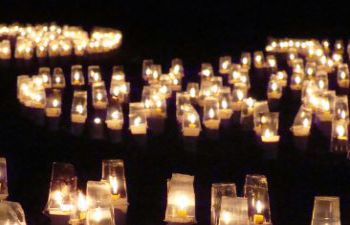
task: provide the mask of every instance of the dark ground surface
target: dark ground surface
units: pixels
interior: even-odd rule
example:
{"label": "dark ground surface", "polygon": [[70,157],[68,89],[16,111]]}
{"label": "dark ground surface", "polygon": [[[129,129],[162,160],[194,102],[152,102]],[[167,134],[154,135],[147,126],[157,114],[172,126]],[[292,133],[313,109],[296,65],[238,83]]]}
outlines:
{"label": "dark ground surface", "polygon": [[[346,17],[346,7],[333,3],[293,3],[285,2],[267,4],[262,1],[247,2],[243,4],[224,2],[124,2],[84,2],[72,1],[66,4],[56,1],[48,1],[42,4],[18,1],[1,1],[0,22],[22,21],[37,22],[55,21],[86,26],[88,28],[94,25],[109,26],[121,29],[124,35],[124,45],[113,55],[99,58],[55,60],[40,62],[34,60],[27,64],[13,61],[0,65],[0,154],[7,158],[10,199],[21,203],[25,210],[29,225],[49,224],[41,213],[46,203],[52,161],[72,162],[75,166],[79,177],[79,187],[85,188],[86,180],[100,180],[101,160],[108,158],[120,158],[125,159],[129,201],[128,225],[162,225],[166,201],[166,180],[174,171],[196,175],[195,184],[198,223],[202,225],[209,224],[210,188],[212,182],[235,182],[241,195],[246,173],[261,173],[268,176],[273,223],[277,225],[307,225],[311,220],[313,199],[315,195],[340,195],[343,224],[350,224],[350,181],[350,162],[343,156],[329,153],[328,139],[315,128],[304,151],[296,143],[288,130],[300,103],[293,94],[287,90],[278,109],[281,114],[280,132],[282,139],[276,147],[278,151],[275,160],[268,156],[272,150],[258,144],[253,133],[244,131],[233,123],[221,131],[217,139],[212,139],[204,132],[195,143],[182,140],[176,127],[173,106],[169,108],[170,113],[165,125],[165,133],[159,136],[150,136],[143,142],[124,132],[121,143],[114,144],[107,140],[93,140],[87,125],[83,135],[75,137],[69,133],[68,110],[64,111],[59,131],[53,131],[28,119],[28,112],[23,113],[16,99],[16,75],[23,73],[35,74],[39,65],[62,66],[67,77],[71,65],[75,63],[86,65],[100,64],[106,77],[111,73],[112,65],[124,64],[128,80],[132,82],[132,100],[139,100],[142,86],[141,67],[143,58],[152,58],[167,69],[172,58],[179,57],[183,59],[186,71],[186,81],[198,79],[196,75],[202,62],[211,62],[216,67],[220,55],[231,54],[237,61],[241,51],[263,49],[267,36],[324,37],[347,39],[349,21]],[[252,73],[253,88],[251,94],[263,100],[264,82],[257,81]]]}

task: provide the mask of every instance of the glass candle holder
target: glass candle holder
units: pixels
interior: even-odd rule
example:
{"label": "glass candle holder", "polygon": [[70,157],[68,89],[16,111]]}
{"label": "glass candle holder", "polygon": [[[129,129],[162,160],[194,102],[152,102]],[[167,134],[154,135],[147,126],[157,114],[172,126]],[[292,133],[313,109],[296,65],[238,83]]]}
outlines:
{"label": "glass candle holder", "polygon": [[264,53],[261,51],[258,51],[254,52],[254,64],[255,68],[260,69],[264,67]]}
{"label": "glass candle holder", "polygon": [[301,58],[295,58],[295,59],[290,61],[290,65],[292,68],[293,74],[294,72],[297,73],[304,73],[304,60]]}
{"label": "glass candle holder", "polygon": [[201,127],[200,118],[198,112],[194,109],[192,105],[188,104],[183,105],[184,110],[185,109],[183,113],[182,126],[182,130],[183,136],[198,137],[201,131]]}
{"label": "glass candle holder", "polygon": [[312,122],[312,109],[306,107],[302,105],[299,109],[299,110],[294,119],[293,126],[292,124],[291,130],[294,136],[309,136]]}
{"label": "glass candle holder", "polygon": [[8,196],[8,192],[7,177],[7,167],[6,158],[0,158],[0,201],[1,201],[5,200]]}
{"label": "glass candle holder", "polygon": [[174,58],[173,60],[172,58],[170,72],[176,76],[180,77],[180,78],[184,77],[184,69],[182,60],[178,58]]}
{"label": "glass candle holder", "polygon": [[5,201],[1,201],[0,204],[1,211],[0,218],[0,223],[6,225],[26,225],[26,221],[24,212],[20,204],[16,202]]}
{"label": "glass candle holder", "polygon": [[0,42],[0,59],[5,60],[11,59],[11,53],[12,55],[10,41],[8,40],[3,40],[1,41]]}
{"label": "glass candle holder", "polygon": [[17,99],[23,104],[28,100],[30,93],[30,87],[32,82],[31,78],[27,75],[21,75],[17,76]]}
{"label": "glass candle holder", "polygon": [[113,80],[111,81],[110,90],[110,94],[114,100],[115,99],[116,99],[121,102],[126,102],[129,98],[130,88],[130,84],[131,83],[120,80]]}
{"label": "glass candle holder", "polygon": [[227,119],[231,118],[232,112],[233,114],[232,99],[231,91],[230,87],[222,87],[220,90],[218,99],[219,103],[219,117],[222,119]]}
{"label": "glass candle holder", "polygon": [[185,111],[189,110],[188,107],[191,106],[192,108],[191,104],[190,95],[186,92],[177,92],[176,95],[176,113],[177,121],[180,123],[182,123],[183,117]]}
{"label": "glass candle holder", "polygon": [[244,188],[244,195],[248,200],[248,211],[249,219],[251,224],[271,224],[271,217],[269,200],[268,187],[267,178],[263,175],[246,175],[245,183]]}
{"label": "glass candle holder", "polygon": [[49,57],[55,57],[59,56],[60,52],[60,43],[58,39],[54,39],[56,40],[51,40],[48,45],[48,53]]}
{"label": "glass candle holder", "polygon": [[165,215],[165,221],[171,223],[196,223],[195,214],[195,196],[193,184],[194,180],[193,176],[181,174],[173,174],[171,179],[168,182],[167,205]]}
{"label": "glass candle holder", "polygon": [[251,54],[248,52],[243,52],[241,55],[240,60],[242,67],[250,69],[251,63]]}
{"label": "glass candle holder", "polygon": [[327,73],[318,71],[316,74],[315,79],[316,85],[318,86],[319,90],[328,90],[328,77]]}
{"label": "glass candle holder", "polygon": [[61,107],[62,103],[61,96],[61,91],[58,89],[52,89],[47,92],[46,99],[45,113],[47,117],[59,117],[61,114]]}
{"label": "glass candle holder", "polygon": [[302,87],[302,83],[304,78],[304,73],[301,73],[293,72],[291,77],[290,80],[290,86],[291,90],[301,90]]}
{"label": "glass candle holder", "polygon": [[85,83],[85,79],[84,77],[82,65],[73,65],[71,68],[71,84],[74,86],[83,86]]}
{"label": "glass candle holder", "polygon": [[155,118],[162,117],[160,118],[165,118],[166,116],[166,111],[167,107],[166,100],[164,97],[159,94],[152,94],[151,97],[151,102],[150,115],[148,116]]}
{"label": "glass candle holder", "polygon": [[31,59],[33,56],[33,42],[28,39],[22,37],[18,37],[16,41],[15,56],[15,58],[20,59]]}
{"label": "glass candle holder", "polygon": [[218,225],[238,225],[249,224],[248,209],[248,203],[247,198],[240,198],[234,197],[236,198],[224,196],[222,198],[221,206],[220,217]]}
{"label": "glass candle holder", "polygon": [[169,75],[164,74],[160,76],[159,84],[156,85],[158,89],[158,93],[164,98],[167,99],[171,97],[172,93],[172,80]]}
{"label": "glass candle holder", "polygon": [[286,71],[284,70],[280,70],[279,72],[278,70],[276,74],[272,74],[270,78],[270,80],[276,80],[280,86],[285,87],[287,86],[287,82],[288,76]]}
{"label": "glass candle holder", "polygon": [[335,97],[334,110],[334,119],[337,120],[349,120],[349,111],[348,98],[345,94],[344,96],[337,96]]}
{"label": "glass candle holder", "polygon": [[152,73],[152,66],[154,62],[150,59],[145,59],[147,60],[143,60],[142,69],[142,75],[143,79],[147,81],[150,77]]}
{"label": "glass candle holder", "polygon": [[77,178],[75,172],[74,166],[72,164],[64,163],[60,163],[54,162],[52,166],[52,171],[50,185],[49,196],[45,211],[52,215],[70,215],[74,204],[74,194],[77,190]]}
{"label": "glass candle holder", "polygon": [[198,104],[201,106],[203,106],[204,102],[205,99],[209,97],[214,97],[213,89],[214,89],[211,81],[207,80],[202,80],[199,92]]}
{"label": "glass candle holder", "polygon": [[277,80],[273,80],[273,79],[269,81],[267,91],[267,95],[268,99],[280,99],[282,96],[282,90],[283,90],[281,85],[279,84]]}
{"label": "glass candle holder", "polygon": [[218,98],[209,97],[204,100],[203,117],[203,123],[206,128],[211,129],[215,129],[215,130],[219,129],[220,122],[219,109],[219,103],[217,99]]}
{"label": "glass candle holder", "polygon": [[228,74],[230,72],[230,68],[232,61],[232,60],[231,56],[222,56],[224,57],[220,57],[219,62],[219,72],[222,74]]}
{"label": "glass candle holder", "polygon": [[69,56],[71,55],[73,50],[73,46],[71,40],[65,39],[61,39],[59,42],[59,55],[62,56]]}
{"label": "glass candle holder", "polygon": [[114,212],[112,204],[112,198],[111,189],[110,185],[106,182],[102,181],[101,182],[95,181],[87,181],[87,196],[88,208],[86,216],[86,224],[89,225],[111,224],[115,224],[114,219]]}
{"label": "glass candle holder", "polygon": [[342,54],[335,52],[332,54],[332,59],[334,63],[335,66],[339,65],[343,63],[343,58]]}
{"label": "glass candle holder", "polygon": [[252,117],[253,116],[254,108],[256,101],[256,100],[250,97],[247,98],[242,101],[241,114],[240,118],[241,122],[246,118],[248,117]]}
{"label": "glass candle holder", "polygon": [[123,66],[113,66],[112,73],[112,82],[115,81],[125,81],[125,74]]}
{"label": "glass candle holder", "polygon": [[330,51],[330,44],[328,40],[323,40],[322,39],[321,44],[325,53],[329,53]]}
{"label": "glass candle holder", "polygon": [[201,70],[200,74],[201,78],[205,80],[206,79],[210,78],[210,77],[214,76],[214,73],[212,65],[209,63],[202,63],[201,66]]}
{"label": "glass candle holder", "polygon": [[199,84],[195,82],[190,82],[187,84],[187,88],[186,91],[189,95],[191,99],[192,100],[196,101],[197,97],[198,99],[199,93]]}
{"label": "glass candle holder", "polygon": [[234,111],[241,111],[242,104],[244,100],[245,99],[247,98],[248,88],[245,84],[241,83],[236,83],[233,88],[232,93],[232,107]]}
{"label": "glass candle holder", "polygon": [[316,196],[314,200],[314,204],[312,218],[311,225],[325,225],[329,224],[334,225],[341,225],[340,208],[339,197],[327,196]]}
{"label": "glass candle holder", "polygon": [[112,130],[121,130],[123,127],[124,121],[124,117],[123,113],[122,108],[119,102],[112,102],[114,103],[110,103],[107,109],[107,114],[106,121],[105,121],[108,128]]}
{"label": "glass candle holder", "polygon": [[51,72],[49,67],[40,67],[38,73],[38,75],[42,77],[42,81],[44,88],[51,88],[52,86]]}
{"label": "glass candle holder", "polygon": [[271,113],[267,113],[264,115],[266,119],[266,122],[262,121],[261,126],[261,138],[262,142],[273,143],[278,142],[280,138],[278,134],[279,120],[279,113],[275,112],[269,112]]}
{"label": "glass candle holder", "polygon": [[349,69],[347,64],[342,64],[338,66],[337,77],[337,83],[339,87],[344,88],[349,88],[349,81],[350,83],[349,76]]}
{"label": "glass candle holder", "polygon": [[350,123],[346,120],[340,119],[341,120],[336,120],[334,119],[332,123],[332,140],[336,140],[347,141],[348,139],[348,123]]}
{"label": "glass candle holder", "polygon": [[217,225],[219,224],[220,212],[222,211],[221,206],[224,205],[222,201],[224,197],[227,197],[232,198],[237,197],[236,189],[236,185],[233,183],[213,183],[211,189],[211,225]]}
{"label": "glass candle holder", "polygon": [[240,80],[242,69],[242,68],[240,64],[231,64],[230,70],[228,76],[229,74],[228,81],[231,84],[235,84],[239,82],[240,82],[241,78]]}
{"label": "glass candle holder", "polygon": [[159,80],[161,75],[162,75],[162,69],[161,65],[157,64],[152,64],[151,67],[151,73],[149,77],[148,78],[148,83],[150,84],[154,84],[158,83]]}
{"label": "glass candle holder", "polygon": [[35,53],[37,58],[44,58],[48,56],[48,43],[44,42],[40,42],[42,43],[38,43],[36,46]]}
{"label": "glass candle holder", "polygon": [[66,84],[65,78],[64,75],[62,68],[58,67],[56,67],[55,69],[54,67],[52,78],[52,88],[61,89],[65,88]]}
{"label": "glass candle holder", "polygon": [[313,80],[316,74],[317,64],[314,62],[307,62],[305,68],[305,79],[308,80]]}
{"label": "glass candle holder", "polygon": [[223,87],[223,82],[222,77],[215,76],[210,78],[210,90],[212,94],[213,95],[217,97],[219,96],[221,88]]}
{"label": "glass candle holder", "polygon": [[74,203],[72,211],[70,216],[69,223],[70,224],[74,225],[75,224],[83,224],[85,221],[88,208],[88,204],[86,196],[79,190],[74,195]]}
{"label": "glass candle holder", "polygon": [[277,60],[275,56],[273,55],[268,55],[266,58],[266,63],[267,63],[266,67],[273,71],[276,71],[278,69]]}
{"label": "glass candle holder", "polygon": [[92,83],[92,91],[93,107],[96,109],[104,109],[107,107],[108,103],[107,91],[106,90],[105,83],[102,81],[98,82],[96,82]]}
{"label": "glass candle holder", "polygon": [[338,53],[343,54],[344,50],[344,44],[343,40],[336,40],[334,44],[334,51]]}
{"label": "glass candle holder", "polygon": [[82,56],[86,53],[86,49],[88,44],[88,40],[74,40],[73,43],[74,54],[77,56]]}
{"label": "glass candle holder", "polygon": [[254,118],[254,128],[255,132],[259,135],[261,134],[261,129],[262,125],[267,123],[271,118],[269,117],[273,114],[269,114],[269,110],[268,101],[256,101],[254,104],[253,116]]}
{"label": "glass candle holder", "polygon": [[45,90],[43,86],[42,77],[40,76],[33,76],[32,79],[33,80],[29,95],[30,98],[29,107],[34,108],[40,109],[44,109],[46,104],[46,95]]}
{"label": "glass candle holder", "polygon": [[316,110],[316,114],[317,118],[321,121],[331,121],[334,111],[335,96],[335,91],[324,91],[320,93],[318,99],[319,99],[318,106]]}
{"label": "glass candle holder", "polygon": [[129,104],[129,128],[132,134],[136,135],[145,134],[147,133],[147,122],[146,115],[144,107],[144,104],[141,102],[135,102]]}
{"label": "glass candle holder", "polygon": [[183,74],[181,77],[181,74],[177,74],[170,72],[168,76],[169,76],[169,82],[171,82],[167,85],[169,85],[171,90],[174,91],[181,91],[182,89],[182,80]]}
{"label": "glass candle holder", "polygon": [[71,121],[74,123],[85,123],[87,116],[87,92],[85,91],[74,91],[71,110]]}
{"label": "glass candle holder", "polygon": [[102,163],[102,176],[101,180],[106,182],[109,183],[111,192],[112,194],[112,205],[116,208],[120,208],[126,211],[126,208],[128,204],[126,182],[124,168],[124,164],[123,160],[103,160]]}
{"label": "glass candle holder", "polygon": [[92,84],[96,82],[101,82],[102,80],[102,78],[100,66],[96,65],[91,65],[89,66],[88,67],[88,80],[89,84]]}

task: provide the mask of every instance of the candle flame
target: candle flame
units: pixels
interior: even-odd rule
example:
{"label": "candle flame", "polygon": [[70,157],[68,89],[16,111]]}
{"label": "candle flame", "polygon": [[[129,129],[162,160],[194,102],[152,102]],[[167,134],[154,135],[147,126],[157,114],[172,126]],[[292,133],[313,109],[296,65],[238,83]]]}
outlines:
{"label": "candle flame", "polygon": [[118,190],[119,186],[118,181],[116,176],[109,176],[109,183],[111,186],[112,194],[118,194]]}

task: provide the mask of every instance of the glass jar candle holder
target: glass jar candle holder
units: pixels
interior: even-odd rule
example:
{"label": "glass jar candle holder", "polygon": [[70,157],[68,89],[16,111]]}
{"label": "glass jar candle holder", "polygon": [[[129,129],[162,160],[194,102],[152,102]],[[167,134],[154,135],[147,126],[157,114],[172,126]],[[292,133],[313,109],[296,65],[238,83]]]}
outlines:
{"label": "glass jar candle holder", "polygon": [[113,99],[116,99],[121,102],[125,102],[128,101],[129,97],[130,89],[130,84],[131,83],[120,80],[113,80],[111,81],[110,90],[110,94]]}
{"label": "glass jar candle holder", "polygon": [[316,110],[316,114],[317,118],[321,121],[331,121],[333,116],[334,110],[335,96],[335,91],[325,91],[321,92],[318,98],[319,99],[318,106]]}
{"label": "glass jar candle holder", "polygon": [[1,211],[0,218],[0,223],[6,225],[26,225],[26,221],[24,211],[22,207],[19,203],[15,202],[7,201],[1,201],[0,204]]}
{"label": "glass jar candle holder", "polygon": [[281,85],[275,80],[273,79],[269,81],[267,91],[267,95],[268,99],[280,99],[282,96],[282,90],[283,90]]}
{"label": "glass jar candle holder", "polygon": [[52,82],[51,71],[49,67],[40,67],[38,71],[38,75],[42,77],[42,81],[44,88],[51,88],[52,86]]}
{"label": "glass jar candle holder", "polygon": [[241,111],[242,104],[244,100],[245,99],[247,98],[248,88],[245,84],[241,83],[236,83],[233,88],[232,93],[232,105],[233,111]]}
{"label": "glass jar candle holder", "polygon": [[334,119],[332,123],[332,140],[340,140],[347,141],[348,139],[348,123],[350,123],[346,120],[340,119],[341,120],[336,120]]}
{"label": "glass jar candle holder", "polygon": [[321,41],[321,43],[323,50],[326,54],[330,52],[330,42],[327,40],[325,39]]}
{"label": "glass jar candle holder", "polygon": [[293,72],[291,77],[290,80],[290,86],[291,90],[301,90],[303,81],[304,79],[304,73],[299,73]]}
{"label": "glass jar candle holder", "polygon": [[182,89],[182,78],[181,74],[177,74],[170,72],[168,76],[169,76],[169,81],[170,81],[169,85],[171,90],[174,91],[181,91]]}
{"label": "glass jar candle holder", "polygon": [[348,97],[345,95],[341,96],[337,96],[335,97],[334,110],[334,119],[337,120],[349,120],[349,112]]}
{"label": "glass jar candle holder", "polygon": [[69,56],[71,55],[73,50],[73,46],[71,40],[65,39],[61,39],[59,42],[59,55],[62,56]]}
{"label": "glass jar candle holder", "polygon": [[228,82],[231,84],[234,84],[239,83],[241,79],[240,80],[241,76],[242,68],[240,64],[231,64],[230,70],[228,76],[229,74],[228,78]]}
{"label": "glass jar candle holder", "polygon": [[30,77],[27,75],[21,75],[17,76],[17,99],[23,104],[28,100],[30,92],[30,87],[32,82]]}
{"label": "glass jar candle holder", "polygon": [[268,55],[266,58],[266,67],[271,70],[273,71],[277,71],[278,68],[277,61],[276,57],[273,55]]}
{"label": "glass jar candle holder", "polygon": [[209,63],[202,63],[201,65],[201,69],[200,73],[201,79],[208,79],[213,76],[214,76],[214,73],[212,65]]}
{"label": "glass jar candle holder", "polygon": [[314,62],[307,62],[305,68],[305,79],[308,80],[312,80],[314,79],[316,74],[317,64]]}
{"label": "glass jar candle holder", "polygon": [[52,41],[51,39],[48,45],[48,53],[49,57],[56,57],[60,55],[60,44],[58,39],[53,39]]}
{"label": "glass jar candle holder", "polygon": [[242,101],[241,114],[240,119],[241,123],[242,123],[244,119],[249,117],[253,117],[254,108],[256,101],[256,100],[250,97],[247,98]]}
{"label": "glass jar candle holder", "polygon": [[248,200],[248,210],[249,220],[251,224],[272,224],[271,218],[268,189],[267,178],[263,175],[247,175],[245,180],[244,191],[244,195]]}
{"label": "glass jar candle holder", "polygon": [[184,110],[183,114],[182,125],[182,132],[183,136],[196,137],[198,137],[201,131],[201,127],[200,118],[198,113],[193,106],[189,104],[184,104],[186,105],[183,105]]}
{"label": "glass jar candle holder", "polygon": [[240,60],[242,67],[247,68],[249,71],[251,64],[251,54],[248,52],[243,52],[241,55]]}
{"label": "glass jar candle holder", "polygon": [[33,45],[32,41],[31,41],[27,39],[22,37],[18,37],[16,41],[15,56],[15,58],[20,59],[24,59],[28,60],[32,58],[33,56]]}
{"label": "glass jar candle holder", "polygon": [[38,43],[36,46],[35,53],[37,58],[46,58],[48,55],[48,43],[44,43],[44,42],[42,43]]}
{"label": "glass jar candle holder", "polygon": [[183,119],[184,113],[185,111],[189,110],[188,108],[190,105],[192,108],[191,104],[190,95],[186,92],[177,92],[176,95],[176,115],[177,121],[181,124]]}
{"label": "glass jar candle holder", "polygon": [[297,137],[304,136],[309,136],[312,123],[312,109],[306,107],[302,105],[299,109],[294,119],[293,126],[292,124],[291,130],[294,136],[299,136]]}
{"label": "glass jar candle holder", "polygon": [[142,102],[135,102],[129,104],[129,128],[132,134],[137,135],[142,135],[147,133],[147,122],[145,110],[144,105]]}
{"label": "glass jar candle holder", "polygon": [[199,84],[195,82],[189,82],[187,85],[186,91],[189,95],[192,101],[196,101],[199,95]]}
{"label": "glass jar candle holder", "polygon": [[88,67],[88,80],[89,84],[92,84],[96,82],[101,82],[102,80],[102,76],[100,66],[96,65],[91,65],[89,66]]}
{"label": "glass jar candle holder", "polygon": [[325,225],[329,224],[336,225],[341,225],[340,208],[339,197],[331,196],[316,196],[314,200],[314,205],[313,209],[311,225]]}
{"label": "glass jar candle holder", "polygon": [[267,113],[265,116],[266,118],[266,122],[261,124],[261,138],[262,142],[270,143],[274,143],[279,141],[280,137],[278,134],[279,120],[279,113],[275,112],[271,113]]}
{"label": "glass jar candle holder", "polygon": [[86,196],[79,190],[74,195],[74,202],[73,207],[71,211],[69,222],[69,224],[76,225],[80,224],[84,224],[85,220],[86,220],[86,216],[88,208],[88,204]]}
{"label": "glass jar candle holder", "polygon": [[7,175],[7,167],[6,158],[0,158],[0,201],[6,200],[9,194],[8,192]]}
{"label": "glass jar candle holder", "polygon": [[220,214],[218,225],[234,225],[249,224],[248,209],[248,203],[247,198],[234,197],[236,198],[224,196],[222,198]]}
{"label": "glass jar candle holder", "polygon": [[350,83],[349,76],[349,69],[347,64],[342,64],[338,66],[337,75],[337,83],[339,87],[344,88],[349,88],[349,81]]}
{"label": "glass jar candle holder", "polygon": [[102,81],[98,82],[94,82],[92,85],[92,91],[93,107],[96,109],[106,109],[106,108],[108,104],[108,98],[106,89],[105,85],[106,84]]}
{"label": "glass jar candle holder", "polygon": [[54,67],[52,78],[52,88],[61,89],[65,88],[66,84],[65,77],[62,68],[58,67],[56,67],[55,69]]}
{"label": "glass jar candle holder", "polygon": [[254,54],[254,64],[255,68],[260,69],[264,67],[264,53],[261,51],[255,51]]}
{"label": "glass jar candle holder", "polygon": [[72,86],[83,86],[85,83],[85,79],[84,77],[82,65],[73,65],[71,68],[71,82]]}
{"label": "glass jar candle holder", "polygon": [[147,60],[143,60],[142,69],[142,75],[143,79],[147,81],[150,77],[152,73],[152,65],[154,64],[153,60],[149,59],[145,59]]}
{"label": "glass jar candle holder", "polygon": [[193,176],[181,174],[173,174],[171,179],[168,182],[167,205],[165,215],[165,221],[169,223],[183,223],[192,224],[196,223],[195,212],[195,196],[193,184],[194,180]]}
{"label": "glass jar candle holder", "polygon": [[223,86],[223,82],[222,77],[216,76],[214,76],[210,78],[210,90],[213,96],[214,96],[218,97],[220,93],[220,91]]}
{"label": "glass jar candle holder", "polygon": [[211,98],[207,98],[204,100],[203,117],[203,123],[206,128],[215,130],[219,129],[220,124],[219,107],[219,103],[217,98],[209,97]]}
{"label": "glass jar candle holder", "polygon": [[273,114],[269,114],[270,111],[269,110],[268,101],[256,101],[254,104],[253,116],[254,122],[254,128],[255,132],[259,135],[261,134],[261,129],[262,125],[267,123],[271,118],[269,117]]}
{"label": "glass jar candle holder", "polygon": [[276,74],[272,74],[270,78],[270,80],[276,80],[281,87],[286,87],[287,85],[288,76],[286,71],[284,70],[279,70],[281,71],[277,71]]}
{"label": "glass jar candle holder", "polygon": [[328,90],[328,83],[329,85],[328,77],[327,73],[318,71],[316,74],[315,79],[316,85],[317,85],[319,90]]}
{"label": "glass jar candle holder", "polygon": [[344,44],[343,40],[336,40],[334,44],[334,52],[341,54],[343,54],[344,50]]}
{"label": "glass jar candle holder", "polygon": [[224,87],[220,89],[220,93],[218,98],[219,104],[219,117],[222,119],[230,119],[233,112],[232,102],[232,98],[231,91],[230,87]]}
{"label": "glass jar candle holder", "polygon": [[219,72],[222,74],[228,74],[230,70],[230,65],[231,67],[232,60],[231,56],[222,56],[224,57],[220,57],[219,62]]}
{"label": "glass jar candle holder", "polygon": [[151,73],[149,77],[148,78],[148,83],[151,84],[157,84],[159,81],[160,77],[162,74],[162,69],[161,65],[157,64],[152,64],[151,67]]}
{"label": "glass jar candle holder", "polygon": [[61,108],[62,104],[61,95],[61,91],[58,89],[50,89],[47,94],[46,96],[46,100],[45,113],[47,117],[59,117],[61,114]]}
{"label": "glass jar candle holder", "polygon": [[11,59],[11,54],[12,56],[10,41],[8,40],[3,40],[1,41],[0,42],[0,59],[5,60]]}
{"label": "glass jar candle holder", "polygon": [[184,69],[182,60],[178,58],[174,58],[173,60],[172,58],[171,64],[170,73],[174,74],[176,76],[181,78],[184,77]]}
{"label": "glass jar candle holder", "polygon": [[122,108],[119,102],[113,102],[111,103],[110,103],[107,109],[107,114],[106,121],[105,121],[108,128],[112,130],[121,130],[123,127],[124,121],[124,117],[123,113]]}
{"label": "glass jar candle holder", "polygon": [[87,116],[87,92],[85,91],[74,91],[72,103],[71,112],[71,121],[74,123],[85,123]]}
{"label": "glass jar candle holder", "polygon": [[152,94],[151,97],[151,102],[152,107],[150,109],[150,114],[149,116],[153,118],[165,118],[166,116],[167,107],[166,100],[162,95],[158,94]]}
{"label": "glass jar candle holder", "polygon": [[304,60],[301,58],[295,58],[294,60],[290,60],[290,67],[292,68],[293,74],[294,72],[297,73],[304,73]]}
{"label": "glass jar candle holder", "polygon": [[123,210],[125,212],[128,204],[126,182],[124,168],[124,164],[123,160],[103,160],[102,163],[102,176],[101,180],[106,182],[109,183],[112,195],[112,204],[115,208],[119,208]]}
{"label": "glass jar candle holder", "polygon": [[115,81],[125,81],[125,74],[123,66],[113,66],[112,73],[112,82]]}
{"label": "glass jar candle holder", "polygon": [[220,215],[222,210],[221,206],[225,205],[227,205],[222,202],[224,197],[234,198],[237,197],[236,189],[236,185],[233,183],[213,183],[211,189],[211,225],[218,225],[219,223]]}
{"label": "glass jar candle holder", "polygon": [[60,163],[54,162],[52,166],[52,171],[50,185],[49,196],[47,204],[45,210],[48,214],[53,215],[70,215],[74,204],[74,194],[77,190],[77,178],[75,172],[74,166],[72,164],[64,163]]}

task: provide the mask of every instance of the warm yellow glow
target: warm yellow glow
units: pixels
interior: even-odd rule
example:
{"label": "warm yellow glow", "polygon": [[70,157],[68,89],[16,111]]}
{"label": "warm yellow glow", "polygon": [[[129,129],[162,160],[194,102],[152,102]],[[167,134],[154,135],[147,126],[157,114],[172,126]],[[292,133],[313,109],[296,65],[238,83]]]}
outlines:
{"label": "warm yellow glow", "polygon": [[80,79],[80,73],[79,72],[75,72],[73,78],[74,76],[74,80],[77,81]]}
{"label": "warm yellow glow", "polygon": [[252,98],[248,98],[246,101],[247,106],[250,108],[252,108],[254,105],[254,100]]}
{"label": "warm yellow glow", "polygon": [[133,120],[135,121],[133,121],[135,126],[139,126],[141,124],[142,120],[140,116],[138,116]]}
{"label": "warm yellow glow", "polygon": [[101,124],[101,118],[97,117],[95,118],[94,119],[94,123],[97,124]]}
{"label": "warm yellow glow", "polygon": [[336,127],[336,133],[338,138],[344,138],[345,134],[345,128],[342,124],[338,124]]}
{"label": "warm yellow glow", "polygon": [[[272,138],[274,135],[274,133],[269,129],[265,129],[263,135],[266,139]],[[257,204],[258,206],[258,201]]]}
{"label": "warm yellow glow", "polygon": [[87,211],[88,207],[87,199],[86,198],[84,194],[80,191],[79,190],[78,195],[77,207],[79,211],[83,212]]}
{"label": "warm yellow glow", "polygon": [[60,77],[56,77],[55,80],[56,83],[60,83],[61,82],[61,78]]}
{"label": "warm yellow glow", "polygon": [[52,104],[53,107],[58,107],[59,105],[59,100],[57,99],[53,99]]}
{"label": "warm yellow glow", "polygon": [[109,183],[111,186],[112,194],[118,194],[118,190],[119,186],[118,181],[116,176],[111,176],[110,174],[109,179]]}
{"label": "warm yellow glow", "polygon": [[96,95],[96,99],[99,101],[101,101],[103,98],[103,94],[100,92],[99,91]]}
{"label": "warm yellow glow", "polygon": [[180,195],[176,196],[175,200],[175,204],[177,208],[177,215],[181,217],[183,217],[187,216],[187,208],[188,208],[190,203],[189,198],[185,195],[181,194],[183,195]]}
{"label": "warm yellow glow", "polygon": [[302,122],[303,127],[308,128],[310,125],[309,119],[308,118],[304,118]]}
{"label": "warm yellow glow", "polygon": [[117,110],[115,111],[111,114],[112,119],[118,119],[119,117],[119,112]]}
{"label": "warm yellow glow", "polygon": [[264,208],[264,207],[263,203],[259,200],[257,200],[256,205],[256,212],[260,214],[261,214]]}
{"label": "warm yellow glow", "polygon": [[96,208],[93,212],[92,218],[95,222],[99,223],[102,219],[103,214],[101,208]]}
{"label": "warm yellow glow", "polygon": [[196,92],[195,88],[191,88],[189,92],[190,96],[190,97],[195,98],[196,96]]}
{"label": "warm yellow glow", "polygon": [[230,212],[226,211],[224,211],[221,215],[221,219],[224,224],[229,224],[232,219],[232,214]]}
{"label": "warm yellow glow", "polygon": [[190,123],[191,124],[195,124],[196,122],[196,115],[194,113],[190,113],[188,116],[188,120]]}
{"label": "warm yellow glow", "polygon": [[213,119],[215,116],[215,112],[213,108],[210,108],[208,111],[208,115],[209,119]]}
{"label": "warm yellow glow", "polygon": [[76,106],[76,112],[80,114],[82,114],[84,112],[84,108],[83,105],[79,104]]}
{"label": "warm yellow glow", "polygon": [[227,109],[228,107],[228,103],[226,99],[223,99],[221,103],[221,105],[223,109]]}
{"label": "warm yellow glow", "polygon": [[242,90],[237,90],[236,95],[237,95],[237,99],[240,101],[242,101],[244,97],[244,94]]}

